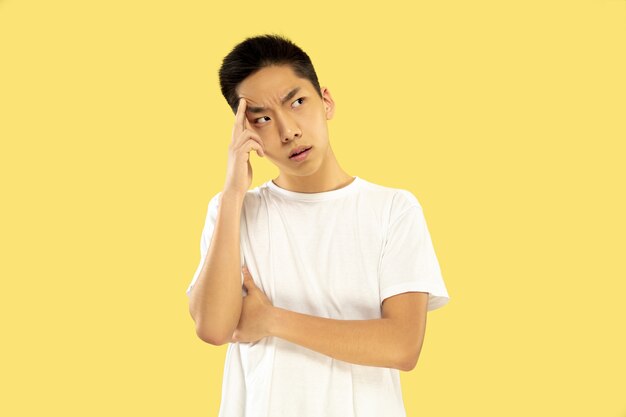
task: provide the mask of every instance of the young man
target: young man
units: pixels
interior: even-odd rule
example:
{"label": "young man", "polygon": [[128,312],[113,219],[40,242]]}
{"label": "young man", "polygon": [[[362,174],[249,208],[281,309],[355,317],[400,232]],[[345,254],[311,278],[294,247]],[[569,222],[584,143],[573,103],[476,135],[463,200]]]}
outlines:
{"label": "young man", "polygon": [[[228,157],[225,187],[210,200],[201,241],[201,259],[187,291],[198,337],[216,346],[228,342],[219,417],[382,417],[405,417],[399,372],[414,369],[423,343],[427,312],[445,305],[449,300],[420,203],[410,191],[382,186],[345,172],[337,161],[329,141],[327,121],[332,118],[335,105],[328,88],[321,88],[308,55],[286,38],[275,34],[248,38],[226,55],[219,73],[222,93],[236,116]],[[279,170],[279,176],[249,191],[252,179],[250,151],[270,160]]]}

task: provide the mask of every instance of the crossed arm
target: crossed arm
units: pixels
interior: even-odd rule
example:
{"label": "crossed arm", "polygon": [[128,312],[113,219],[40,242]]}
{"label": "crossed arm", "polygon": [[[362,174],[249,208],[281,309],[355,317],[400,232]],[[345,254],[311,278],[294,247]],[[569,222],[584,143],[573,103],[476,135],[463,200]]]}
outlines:
{"label": "crossed arm", "polygon": [[332,319],[300,313],[273,306],[262,291],[255,284],[248,271],[244,269],[244,284],[248,292],[244,300],[239,324],[229,342],[253,342],[267,336],[275,336],[339,360],[362,365],[394,368],[405,371],[410,371],[415,367],[423,344],[426,323],[428,292],[406,292],[386,298],[382,304],[382,318],[367,320],[346,320]]}
{"label": "crossed arm", "polygon": [[383,318],[367,320],[338,320],[298,313],[280,308],[275,308],[275,319],[270,330],[270,335],[276,336],[339,360],[362,365],[386,367],[409,371],[415,367],[422,347],[425,330],[428,293],[422,292],[410,292],[396,295],[385,299],[382,306]]}

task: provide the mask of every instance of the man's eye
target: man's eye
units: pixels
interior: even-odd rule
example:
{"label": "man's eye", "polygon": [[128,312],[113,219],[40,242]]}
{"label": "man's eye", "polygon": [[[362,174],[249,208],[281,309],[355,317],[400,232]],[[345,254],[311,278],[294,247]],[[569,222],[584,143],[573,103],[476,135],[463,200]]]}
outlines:
{"label": "man's eye", "polygon": [[[255,123],[260,124],[266,124],[258,122],[263,119],[267,119],[268,117],[269,116],[264,116],[255,120]],[[305,97],[301,97],[294,101],[293,103],[295,103],[299,101],[301,101],[300,104],[301,105],[303,101],[304,103]],[[298,107],[300,106],[295,106]]]}

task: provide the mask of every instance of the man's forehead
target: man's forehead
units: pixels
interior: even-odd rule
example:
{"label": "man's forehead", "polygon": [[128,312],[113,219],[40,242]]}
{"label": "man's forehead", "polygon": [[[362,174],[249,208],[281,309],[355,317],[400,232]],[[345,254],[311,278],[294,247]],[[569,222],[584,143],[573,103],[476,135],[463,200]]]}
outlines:
{"label": "man's forehead", "polygon": [[[273,96],[276,92],[281,100],[282,100],[295,90],[296,92],[301,91],[304,87],[298,84],[294,84],[286,88],[281,88],[280,90],[276,90],[259,94],[255,98],[254,96],[255,101],[262,101],[268,97]],[[253,99],[249,91],[240,91],[238,95],[238,99],[245,98],[249,100]]]}
{"label": "man's forehead", "polygon": [[[292,98],[300,91],[305,87],[299,85],[295,85],[282,92],[280,96],[281,101],[281,105]],[[257,106],[247,105],[246,108],[247,112],[254,113],[260,113],[267,110],[267,108],[262,106]],[[238,100],[244,98],[245,94],[238,95]],[[258,98],[261,100],[264,98]]]}

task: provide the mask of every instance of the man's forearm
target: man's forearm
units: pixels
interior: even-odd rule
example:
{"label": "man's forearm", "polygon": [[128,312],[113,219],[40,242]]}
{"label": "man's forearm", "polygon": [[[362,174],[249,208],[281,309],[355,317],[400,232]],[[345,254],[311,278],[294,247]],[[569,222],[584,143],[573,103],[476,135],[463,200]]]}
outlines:
{"label": "man's forearm", "polygon": [[240,243],[240,219],[244,196],[227,192],[222,192],[214,231],[205,261],[196,284],[191,292],[190,311],[196,324],[196,331],[199,337],[210,343],[221,344],[233,331],[238,323],[242,306]]}
{"label": "man's forearm", "polygon": [[365,320],[346,320],[332,319],[299,313],[274,306],[273,319],[269,330],[271,336],[275,336],[339,360],[362,365],[384,367],[405,370],[408,354],[408,350],[405,346],[404,328],[395,320],[388,318]]}

